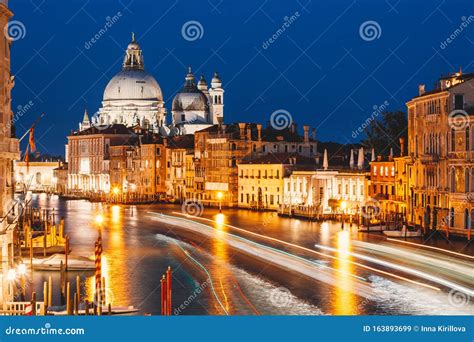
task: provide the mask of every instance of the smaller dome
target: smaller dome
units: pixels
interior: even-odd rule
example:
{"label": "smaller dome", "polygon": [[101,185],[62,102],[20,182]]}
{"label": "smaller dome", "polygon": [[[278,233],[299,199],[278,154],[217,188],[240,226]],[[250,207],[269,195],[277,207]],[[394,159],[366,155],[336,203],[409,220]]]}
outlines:
{"label": "smaller dome", "polygon": [[173,100],[172,105],[172,111],[208,111],[209,107],[207,97],[201,91],[196,88],[196,91],[191,92],[187,91],[178,93]]}
{"label": "smaller dome", "polygon": [[218,73],[216,72],[215,72],[213,77],[211,81],[211,84],[212,88],[220,88],[222,84],[222,82]]}
{"label": "smaller dome", "polygon": [[[208,111],[209,107],[208,100],[206,96],[196,85],[194,81],[194,76],[190,66],[188,72],[185,79],[185,84],[182,90],[177,94],[173,100],[172,105],[172,111]],[[201,78],[200,84],[203,79]]]}

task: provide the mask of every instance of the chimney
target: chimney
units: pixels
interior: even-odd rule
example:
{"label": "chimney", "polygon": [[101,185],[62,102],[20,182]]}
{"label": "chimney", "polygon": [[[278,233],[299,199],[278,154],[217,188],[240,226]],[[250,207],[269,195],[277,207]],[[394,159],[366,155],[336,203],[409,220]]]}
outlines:
{"label": "chimney", "polygon": [[377,161],[382,161],[382,157],[380,155],[378,156],[377,157]]}
{"label": "chimney", "polygon": [[238,123],[240,135],[240,139],[243,139],[245,135],[245,123]]}
{"label": "chimney", "polygon": [[420,84],[418,88],[419,88],[419,96],[424,95],[426,91],[425,88],[425,84]]}
{"label": "chimney", "polygon": [[312,139],[315,140],[316,140],[316,128],[312,128]]}
{"label": "chimney", "polygon": [[400,148],[400,156],[403,157],[404,153],[404,144],[405,142],[403,137],[401,137],[399,138]]}
{"label": "chimney", "polygon": [[262,126],[261,124],[257,124],[258,137],[258,141],[261,141],[261,134]]}
{"label": "chimney", "polygon": [[309,126],[307,125],[305,125],[303,126],[304,130],[304,142],[307,143],[309,142]]}

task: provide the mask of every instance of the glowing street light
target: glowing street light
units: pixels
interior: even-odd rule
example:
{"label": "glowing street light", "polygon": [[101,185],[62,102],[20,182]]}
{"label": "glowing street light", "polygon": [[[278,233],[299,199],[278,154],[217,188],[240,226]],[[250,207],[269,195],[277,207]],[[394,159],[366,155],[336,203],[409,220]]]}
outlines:
{"label": "glowing street light", "polygon": [[342,201],[340,205],[342,210],[341,219],[341,230],[344,230],[344,217],[345,211],[347,207],[347,203],[346,201]]}
{"label": "glowing street light", "polygon": [[95,217],[95,222],[98,226],[98,231],[99,237],[101,237],[102,223],[103,225],[104,218],[102,214],[97,214]]}
{"label": "glowing street light", "polygon": [[118,195],[120,192],[119,188],[115,187],[114,186],[113,190],[112,190],[114,195]]}
{"label": "glowing street light", "polygon": [[97,216],[96,214],[95,220],[96,224],[101,225],[102,225],[102,224],[104,220],[103,215],[99,214]]}
{"label": "glowing street light", "polygon": [[347,207],[347,203],[346,201],[342,201],[341,204],[341,208],[343,211],[344,213]]}
{"label": "glowing street light", "polygon": [[221,214],[222,210],[222,205],[223,193],[219,191],[217,194],[217,198],[219,201],[219,211]]}

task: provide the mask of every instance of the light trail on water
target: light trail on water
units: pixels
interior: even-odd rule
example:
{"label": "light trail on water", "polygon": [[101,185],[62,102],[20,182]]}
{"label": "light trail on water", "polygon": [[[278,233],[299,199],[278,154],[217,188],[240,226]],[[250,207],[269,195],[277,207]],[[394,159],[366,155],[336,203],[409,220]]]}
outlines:
{"label": "light trail on water", "polygon": [[[353,261],[339,258],[329,254],[323,253],[301,246],[281,240],[271,237],[266,236],[253,232],[231,225],[224,223],[220,223],[210,219],[192,216],[194,218],[226,226],[235,230],[267,240],[275,242],[311,253],[335,260],[351,263],[362,268],[381,274],[418,285],[427,288],[438,291],[442,290],[437,287],[410,279],[399,275],[388,272]],[[305,260],[307,262],[311,262],[308,260],[283,251],[275,249],[280,252],[288,254],[294,257]],[[172,212],[172,213],[189,218],[189,215],[178,212]],[[159,213],[159,215],[166,216],[172,218],[179,219],[179,217],[168,215],[166,215]],[[187,219],[183,219],[183,220],[197,224],[200,224],[195,221]],[[215,227],[203,225],[206,227],[217,230]],[[260,245],[261,247],[271,248],[271,247]],[[158,213],[148,212],[152,214],[156,214]],[[227,234],[233,236],[232,234],[225,232]],[[351,276],[357,277],[355,274]],[[255,244],[252,240],[251,242]],[[237,236],[238,238],[242,238]]]}
{"label": "light trail on water", "polygon": [[207,269],[198,261],[190,255],[190,253],[181,246],[180,246],[178,242],[174,241],[177,246],[182,250],[184,254],[188,257],[204,271],[207,275],[210,283],[211,289],[212,292],[217,301],[227,316],[228,315],[230,314],[228,312],[220,300],[214,288],[213,281],[211,276]]}

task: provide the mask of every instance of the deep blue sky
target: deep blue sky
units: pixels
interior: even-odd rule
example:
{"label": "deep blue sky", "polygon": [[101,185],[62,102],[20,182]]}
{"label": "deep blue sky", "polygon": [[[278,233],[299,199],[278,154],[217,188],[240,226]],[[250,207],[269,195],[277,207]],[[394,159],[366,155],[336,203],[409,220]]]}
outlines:
{"label": "deep blue sky", "polygon": [[[474,0],[431,1],[409,0],[322,1],[310,0],[289,1],[263,0],[240,1],[128,0],[96,0],[90,1],[66,0],[15,0],[9,5],[15,14],[13,20],[21,21],[26,29],[25,37],[14,42],[12,50],[12,73],[17,77],[13,94],[13,111],[33,100],[34,107],[23,115],[17,124],[17,135],[21,135],[42,110],[48,114],[37,127],[38,148],[42,152],[62,154],[67,135],[82,118],[85,106],[91,114],[99,108],[105,86],[110,78],[120,70],[124,51],[130,40],[130,32],[134,31],[144,52],[146,69],[155,76],[161,87],[169,110],[174,95],[182,85],[186,66],[190,64],[209,80],[216,69],[221,75],[225,92],[225,121],[268,121],[272,111],[286,109],[300,126],[307,123],[316,128],[319,139],[353,143],[352,133],[370,114],[374,106],[389,101],[389,110],[405,109],[405,102],[418,93],[418,83],[425,83],[430,90],[439,75],[454,71],[462,65],[464,71],[474,71],[474,21],[443,50],[440,46],[461,24],[464,16],[474,15]],[[204,30],[202,38],[191,42],[184,39],[181,33],[183,24],[191,20],[199,21]],[[381,37],[372,41],[364,41],[359,34],[359,25],[370,20],[376,21],[381,28]],[[122,17],[88,50],[84,46],[106,23],[106,17],[118,14]],[[265,50],[262,45],[284,24],[284,16],[291,17],[297,11],[300,16]]]}

